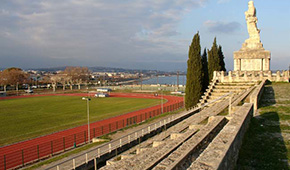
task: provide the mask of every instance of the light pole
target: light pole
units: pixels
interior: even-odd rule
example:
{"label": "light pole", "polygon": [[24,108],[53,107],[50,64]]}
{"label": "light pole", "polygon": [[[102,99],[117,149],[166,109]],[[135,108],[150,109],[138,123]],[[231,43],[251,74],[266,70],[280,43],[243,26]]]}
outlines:
{"label": "light pole", "polygon": [[159,88],[160,91],[161,89],[161,114],[163,114],[163,93],[162,88]]}
{"label": "light pole", "polygon": [[179,71],[177,71],[177,92],[179,89]]}
{"label": "light pole", "polygon": [[185,97],[186,93],[184,91],[183,100],[183,104],[184,106],[183,107],[185,108]]}
{"label": "light pole", "polygon": [[89,101],[92,100],[88,97],[83,97],[82,100],[86,100],[87,102],[87,112],[88,126],[88,143],[90,143],[90,130],[89,117]]}

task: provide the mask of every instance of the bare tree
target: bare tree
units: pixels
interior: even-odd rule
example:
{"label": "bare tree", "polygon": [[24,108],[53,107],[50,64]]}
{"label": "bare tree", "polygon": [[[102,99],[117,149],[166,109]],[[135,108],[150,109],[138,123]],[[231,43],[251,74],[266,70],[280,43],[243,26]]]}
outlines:
{"label": "bare tree", "polygon": [[46,83],[47,87],[48,88],[49,88],[48,84],[52,82],[51,79],[51,77],[47,75],[44,75],[40,81],[38,82],[41,83],[43,85],[45,85]]}
{"label": "bare tree", "polygon": [[21,69],[17,68],[10,68],[9,73],[9,81],[10,85],[15,85],[16,87],[17,92],[18,90],[19,83],[22,83],[28,80],[29,76],[28,74],[24,73]]}
{"label": "bare tree", "polygon": [[7,84],[8,85],[15,85],[16,87],[17,92],[18,90],[18,86],[21,82],[22,83],[26,82],[29,76],[28,74],[23,72],[22,69],[13,67],[12,68],[4,69],[6,70],[2,71],[0,81],[2,83],[0,84],[4,86],[4,91],[6,91]]}
{"label": "bare tree", "polygon": [[60,83],[62,84],[63,90],[65,90],[65,86],[69,83],[69,77],[66,77],[68,76],[62,73],[60,73],[52,76],[51,76],[50,80],[52,84],[53,90],[55,92],[57,84]]}
{"label": "bare tree", "polygon": [[86,67],[66,67],[66,68],[63,73],[67,76],[68,80],[71,89],[72,91],[72,85],[74,84],[78,85],[78,89],[80,89],[81,84],[86,83],[89,81],[90,76],[90,72],[88,68]]}
{"label": "bare tree", "polygon": [[[65,90],[65,86],[68,84],[70,84],[70,77],[69,77],[65,75],[61,75],[59,76],[60,80],[61,85],[62,83],[63,89],[64,90]],[[72,85],[71,88],[72,90]]]}
{"label": "bare tree", "polygon": [[58,75],[54,75],[50,77],[50,81],[52,85],[53,91],[54,93],[56,90],[57,83],[61,80],[60,79]]}
{"label": "bare tree", "polygon": [[0,74],[0,85],[3,86],[4,91],[6,91],[6,88],[9,83],[8,82],[8,75],[6,71],[1,71]]}

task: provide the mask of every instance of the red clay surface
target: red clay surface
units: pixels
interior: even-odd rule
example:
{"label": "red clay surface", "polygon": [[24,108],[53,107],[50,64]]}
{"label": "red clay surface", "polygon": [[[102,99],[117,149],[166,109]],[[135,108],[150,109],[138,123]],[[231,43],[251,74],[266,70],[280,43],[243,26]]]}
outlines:
{"label": "red clay surface", "polygon": [[[21,166],[29,162],[35,161],[42,158],[47,157],[56,153],[62,152],[67,149],[71,148],[77,145],[85,143],[87,140],[87,125],[83,125],[75,128],[65,130],[44,136],[25,141],[10,145],[6,146],[0,148],[0,170],[12,168]],[[161,106],[157,105],[152,107],[139,110],[103,120],[95,122],[90,124],[90,138],[97,137],[109,133],[130,125],[141,122],[157,115],[161,114]],[[164,112],[167,112],[175,110],[183,106],[183,98],[175,96],[163,96],[164,99],[167,99],[167,102],[163,104]],[[111,97],[141,98],[145,98],[160,99],[161,96],[156,96],[149,94],[121,93],[111,93]],[[4,97],[0,98],[0,100],[7,99],[11,99],[27,97],[46,96],[64,95],[67,96],[87,96],[87,93],[78,93],[76,94],[56,94],[36,95],[22,96]],[[91,97],[95,94],[90,94]]]}

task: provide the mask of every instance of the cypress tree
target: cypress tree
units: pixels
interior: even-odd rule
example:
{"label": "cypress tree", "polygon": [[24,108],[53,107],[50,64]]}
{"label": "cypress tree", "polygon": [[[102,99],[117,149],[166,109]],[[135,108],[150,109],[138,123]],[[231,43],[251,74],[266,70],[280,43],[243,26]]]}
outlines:
{"label": "cypress tree", "polygon": [[202,92],[205,92],[209,84],[208,66],[207,55],[207,53],[206,48],[205,48],[201,58],[202,64],[202,75],[203,73],[202,78]]}
{"label": "cypress tree", "polygon": [[201,82],[202,76],[202,70],[201,55],[200,38],[199,33],[196,33],[193,38],[191,45],[189,48],[189,52],[188,56],[189,58],[187,62],[187,79],[185,93],[186,91],[185,102],[185,107],[187,110],[195,106],[199,101],[201,95],[202,85],[202,80]]}
{"label": "cypress tree", "polygon": [[215,71],[219,71],[221,70],[220,61],[218,50],[218,47],[216,42],[216,38],[214,38],[214,41],[212,46],[210,50],[208,50],[208,67],[209,81],[211,81],[213,77],[213,72]]}
{"label": "cypress tree", "polygon": [[226,71],[224,59],[224,54],[223,54],[221,45],[219,45],[218,52],[219,57],[220,61],[221,70],[219,71]]}

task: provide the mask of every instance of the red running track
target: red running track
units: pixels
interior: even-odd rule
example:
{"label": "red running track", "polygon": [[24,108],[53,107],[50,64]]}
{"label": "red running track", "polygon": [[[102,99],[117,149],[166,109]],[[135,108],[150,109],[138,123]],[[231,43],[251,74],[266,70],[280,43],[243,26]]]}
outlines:
{"label": "red running track", "polygon": [[[20,167],[30,162],[36,161],[55,154],[85,143],[88,139],[87,134],[87,125],[84,125],[70,129],[69,129],[44,136],[29,140],[6,146],[0,148],[0,170],[4,170],[17,167]],[[90,124],[90,137],[91,139],[117,130],[127,126],[141,122],[157,115],[161,114],[161,105],[151,107],[139,110],[103,120],[95,122]],[[183,98],[175,96],[162,96],[168,101],[163,104],[163,108],[164,112],[172,111],[178,109],[183,106]],[[145,98],[160,99],[160,96],[156,96],[149,94],[120,93],[113,93],[109,96],[115,97],[138,98]],[[4,97],[0,98],[0,99],[10,99],[27,97],[46,96],[64,95],[67,96],[87,96],[87,93],[80,93],[76,94],[58,94],[38,95],[22,96]],[[89,94],[92,96],[95,94]]]}

